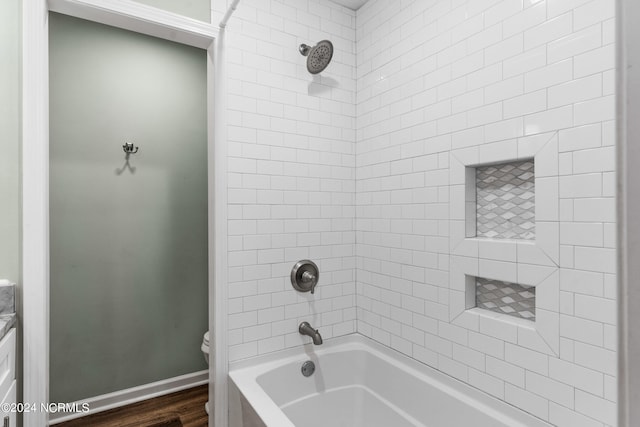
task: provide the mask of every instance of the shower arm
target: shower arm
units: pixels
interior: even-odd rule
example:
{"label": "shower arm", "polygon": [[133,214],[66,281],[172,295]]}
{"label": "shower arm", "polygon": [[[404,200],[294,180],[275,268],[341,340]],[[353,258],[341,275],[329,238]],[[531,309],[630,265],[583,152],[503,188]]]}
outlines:
{"label": "shower arm", "polygon": [[304,56],[308,56],[310,49],[311,51],[311,46],[307,45],[303,43],[299,47],[299,52]]}

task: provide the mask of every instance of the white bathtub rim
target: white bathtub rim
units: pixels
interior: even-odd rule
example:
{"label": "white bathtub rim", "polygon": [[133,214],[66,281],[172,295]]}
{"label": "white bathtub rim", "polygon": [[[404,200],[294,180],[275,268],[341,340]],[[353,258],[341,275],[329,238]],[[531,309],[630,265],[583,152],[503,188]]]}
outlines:
{"label": "white bathtub rim", "polygon": [[301,363],[310,358],[316,358],[326,354],[358,350],[364,350],[421,380],[436,387],[451,396],[507,425],[515,427],[550,427],[547,422],[527,412],[470,385],[377,342],[359,334],[352,334],[327,340],[321,347],[309,344],[234,363],[230,366],[229,376],[251,404],[257,414],[267,426],[295,427],[278,406],[256,381],[260,375],[291,363]]}
{"label": "white bathtub rim", "polygon": [[296,427],[279,407],[275,403],[256,381],[256,377],[251,378],[248,372],[241,370],[242,371],[229,372],[229,377],[244,398],[251,406],[256,415],[261,419],[265,426],[269,427],[273,426],[292,427]]}
{"label": "white bathtub rim", "polygon": [[262,374],[291,363],[300,362],[319,355],[335,352],[337,348],[343,351],[358,349],[365,349],[360,342],[364,337],[357,337],[345,336],[323,341],[322,348],[309,344],[280,351],[253,358],[231,363],[229,367],[229,377],[250,404],[256,414],[266,426],[296,427],[266,392],[257,382],[257,378]]}
{"label": "white bathtub rim", "polygon": [[270,371],[291,363],[301,363],[310,359],[315,359],[324,354],[353,350],[373,351],[373,348],[367,345],[371,340],[358,334],[349,335],[325,340],[322,346],[316,346],[311,343],[288,349],[232,363],[229,368],[229,377],[245,398],[251,405],[256,414],[264,423],[268,427],[276,426],[281,427],[296,427],[256,380],[259,376]]}

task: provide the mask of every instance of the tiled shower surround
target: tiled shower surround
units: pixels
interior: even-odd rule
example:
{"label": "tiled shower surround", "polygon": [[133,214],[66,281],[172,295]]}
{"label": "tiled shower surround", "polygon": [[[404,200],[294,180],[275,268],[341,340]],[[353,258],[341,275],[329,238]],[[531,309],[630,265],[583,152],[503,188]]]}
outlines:
{"label": "tiled shower surround", "polygon": [[[356,13],[325,0],[243,0],[227,28],[229,171],[229,359],[236,360],[306,343],[295,330],[300,320],[308,320],[327,338],[357,331],[558,426],[615,426],[616,362],[614,156],[614,0],[371,0]],[[508,244],[496,239],[468,238],[458,232],[465,216],[464,167],[528,160],[535,157],[535,239]],[[505,282],[542,286],[536,296],[535,330],[498,313],[466,315],[459,285],[463,271]],[[309,76],[296,46],[310,43],[330,38],[336,47],[333,63],[319,76]],[[289,270],[297,260],[306,258],[317,261],[322,275],[315,295],[297,294],[288,283]]]}
{"label": "tiled shower surround", "polygon": [[[243,0],[230,22],[226,34],[228,109],[228,227],[229,356],[232,361],[306,343],[298,332],[298,324],[304,319],[320,330],[324,339],[351,333],[356,331],[355,252],[355,12],[325,0],[309,1]],[[301,43],[312,45],[323,39],[330,39],[335,47],[332,63],[326,71],[314,77],[307,73],[305,59],[297,49]],[[320,282],[313,295],[295,292],[290,281],[290,270],[301,259],[312,259],[320,268]]]}

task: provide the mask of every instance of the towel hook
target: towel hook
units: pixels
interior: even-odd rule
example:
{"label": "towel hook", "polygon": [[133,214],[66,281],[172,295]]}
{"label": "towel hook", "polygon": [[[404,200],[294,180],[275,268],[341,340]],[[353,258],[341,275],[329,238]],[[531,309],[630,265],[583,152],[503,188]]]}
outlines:
{"label": "towel hook", "polygon": [[138,152],[139,151],[139,147],[137,146],[135,146],[135,148],[133,143],[125,143],[122,147],[124,152],[128,154],[134,154]]}

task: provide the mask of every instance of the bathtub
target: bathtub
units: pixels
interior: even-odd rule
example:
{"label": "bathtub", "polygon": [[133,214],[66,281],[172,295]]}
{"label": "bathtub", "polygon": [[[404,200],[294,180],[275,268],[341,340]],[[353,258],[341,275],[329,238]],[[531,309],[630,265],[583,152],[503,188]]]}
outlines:
{"label": "bathtub", "polygon": [[[472,387],[362,336],[355,334],[330,340],[319,346],[309,345],[232,365],[230,371],[230,427],[507,427],[549,427],[547,423]],[[306,360],[314,361],[316,369],[310,377],[302,376],[301,367]]]}

